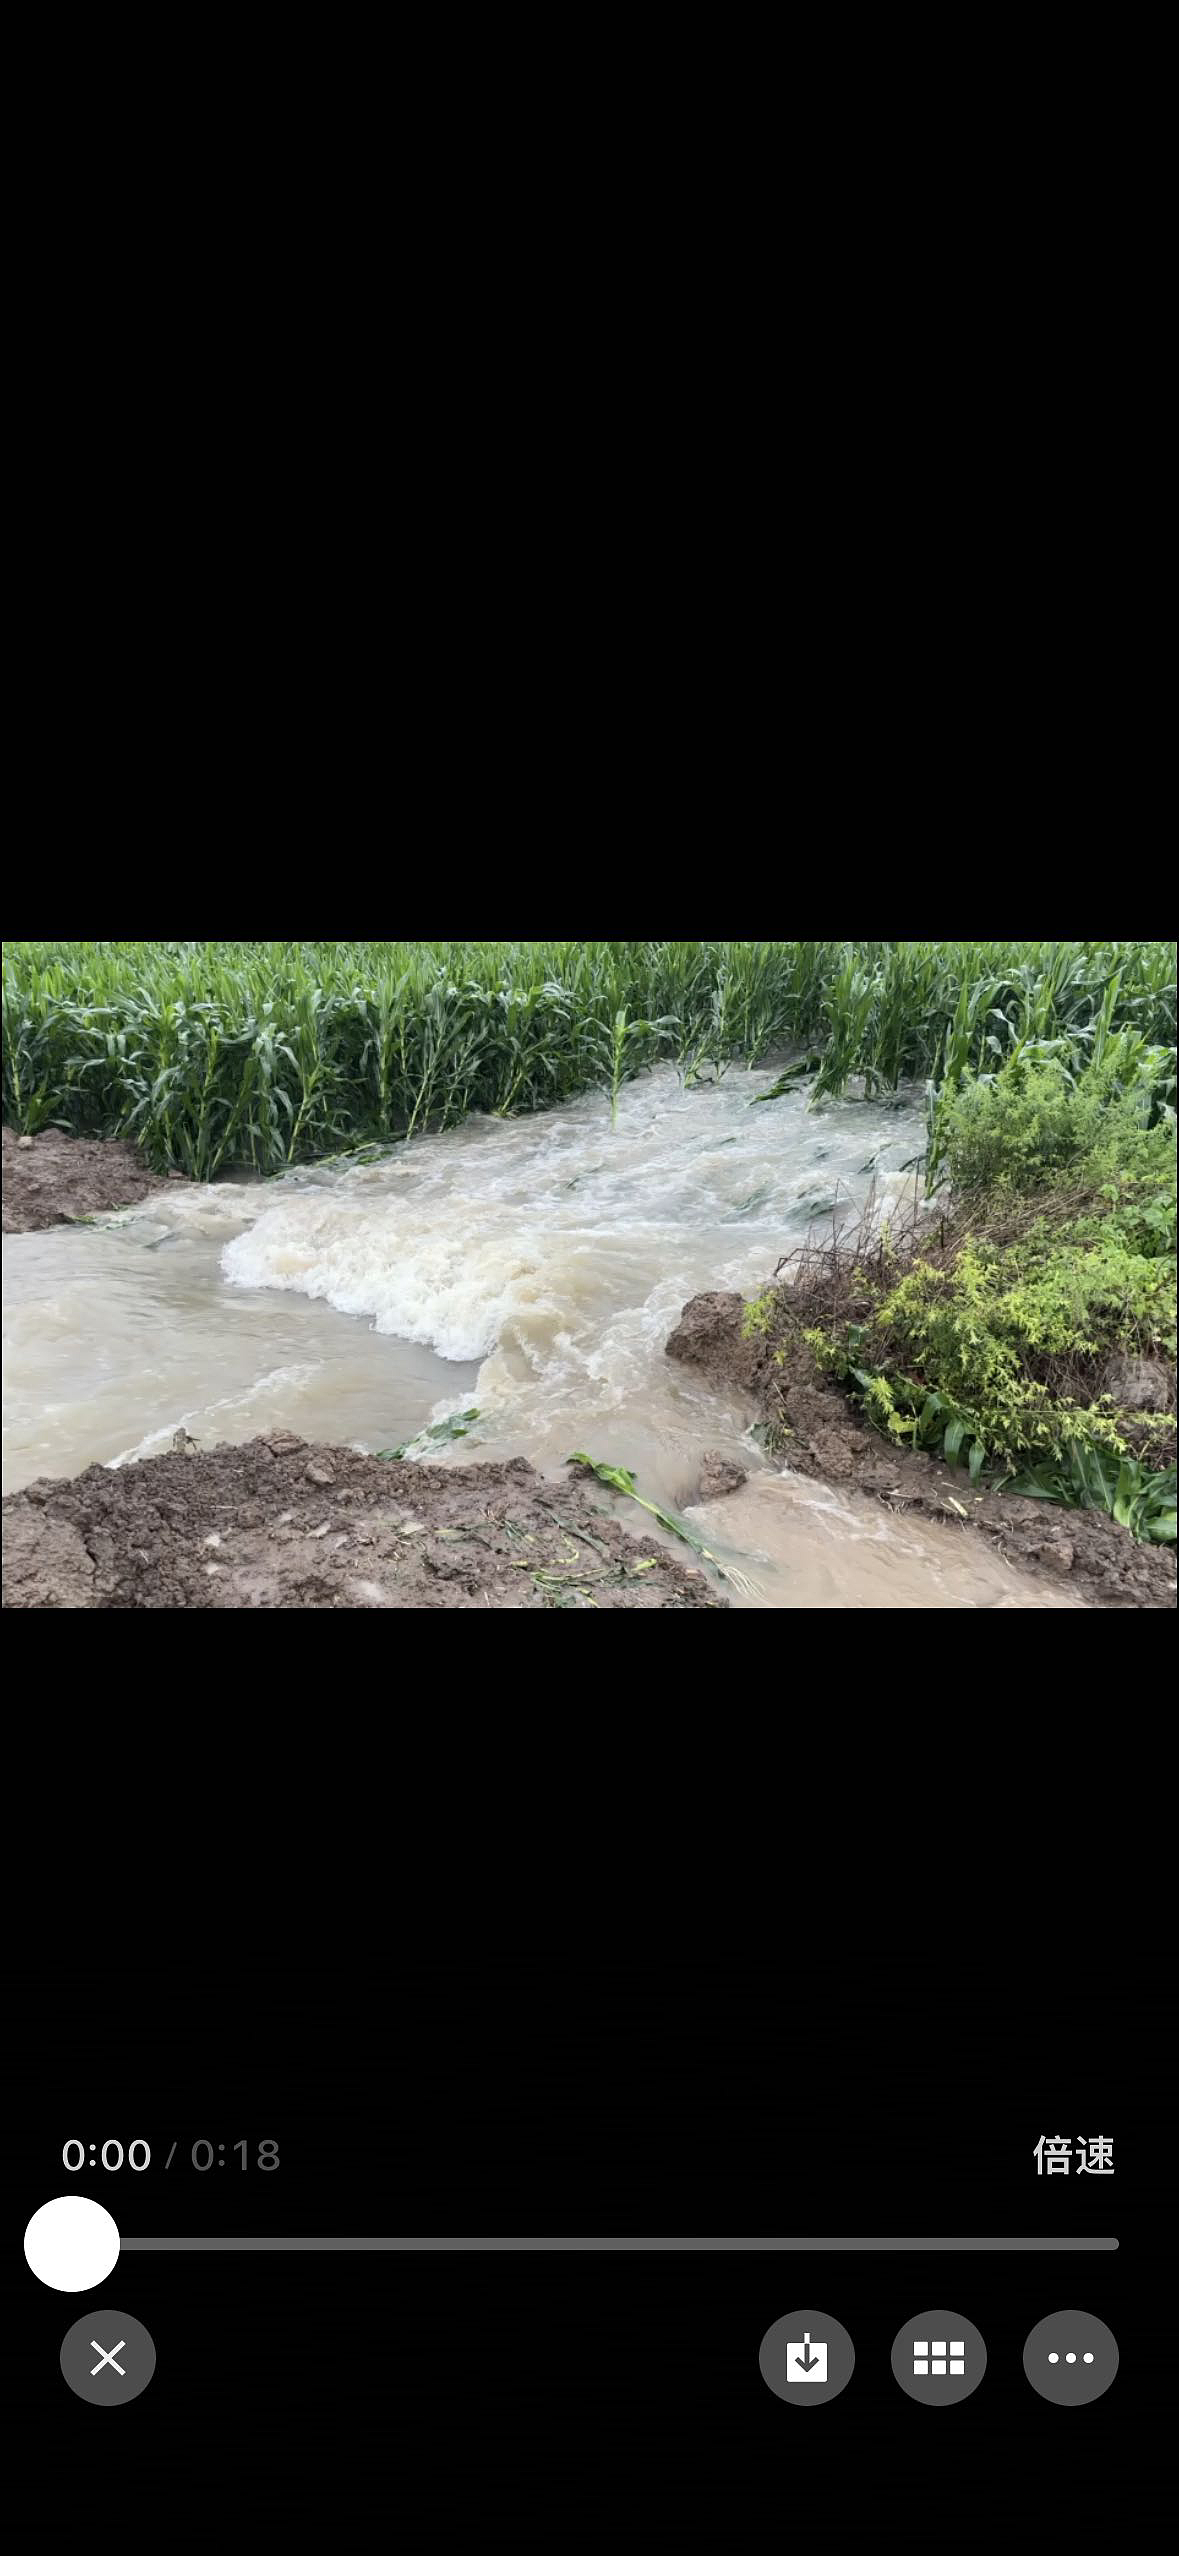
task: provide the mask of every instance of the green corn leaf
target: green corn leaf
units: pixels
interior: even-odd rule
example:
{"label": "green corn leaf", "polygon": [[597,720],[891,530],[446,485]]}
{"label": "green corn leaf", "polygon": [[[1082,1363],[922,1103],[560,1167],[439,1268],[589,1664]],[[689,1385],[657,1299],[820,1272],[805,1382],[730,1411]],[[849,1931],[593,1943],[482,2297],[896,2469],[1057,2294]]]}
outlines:
{"label": "green corn leaf", "polygon": [[566,1462],[591,1473],[607,1486],[624,1493],[655,1518],[675,1536],[689,1545],[711,1563],[723,1580],[727,1576],[718,1559],[691,1528],[658,1505],[644,1498],[638,1491],[633,1473],[624,1468],[593,1459],[582,1451],[567,1456]]}
{"label": "green corn leaf", "polygon": [[377,1450],[379,1461],[400,1461],[435,1444],[454,1441],[469,1434],[471,1424],[479,1418],[478,1407],[471,1408],[448,1416],[440,1422],[426,1426],[412,1439],[395,1448]]}

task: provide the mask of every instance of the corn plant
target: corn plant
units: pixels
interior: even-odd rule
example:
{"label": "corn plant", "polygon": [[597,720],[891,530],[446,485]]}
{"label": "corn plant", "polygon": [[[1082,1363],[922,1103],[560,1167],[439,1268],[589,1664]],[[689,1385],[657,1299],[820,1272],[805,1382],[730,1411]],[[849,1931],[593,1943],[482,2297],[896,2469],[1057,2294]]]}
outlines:
{"label": "corn plant", "polygon": [[288,1164],[453,1124],[469,1110],[514,1115],[602,1087],[616,1121],[622,1083],[665,1054],[674,1057],[685,1080],[789,1049],[817,1057],[814,1098],[839,1095],[858,1076],[870,1094],[909,1078],[931,1084],[931,1176],[937,1173],[937,1106],[966,1073],[996,1073],[1007,1059],[1055,1052],[1074,1075],[1093,1065],[1146,1090],[1156,1117],[1174,1109],[1175,944],[1147,942],[625,941],[439,942],[21,942],[5,945],[3,968],[4,1120],[25,1133],[56,1125],[78,1135],[130,1136],[156,1168],[178,1168],[200,1179],[243,1164],[264,1175]]}
{"label": "corn plant", "polygon": [[648,1061],[660,1042],[675,1035],[679,1024],[674,1019],[652,1020],[631,1018],[625,1006],[620,1006],[608,1024],[603,1025],[593,1046],[598,1060],[597,1077],[610,1097],[612,1128],[617,1126],[619,1094],[623,1081],[639,1070],[642,1063]]}

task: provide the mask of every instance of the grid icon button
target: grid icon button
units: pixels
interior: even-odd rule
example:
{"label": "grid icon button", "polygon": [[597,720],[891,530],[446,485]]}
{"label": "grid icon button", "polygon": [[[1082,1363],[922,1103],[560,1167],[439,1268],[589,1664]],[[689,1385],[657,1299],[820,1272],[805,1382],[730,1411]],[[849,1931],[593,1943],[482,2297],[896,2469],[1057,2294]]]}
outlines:
{"label": "grid icon button", "polygon": [[933,2404],[961,2401],[978,2387],[985,2373],[987,2360],[986,2345],[977,2328],[959,2314],[944,2312],[913,2319],[913,2324],[922,2326],[925,2332],[915,2334],[905,2326],[895,2339],[892,2354],[892,2369],[902,2389],[922,2402]]}

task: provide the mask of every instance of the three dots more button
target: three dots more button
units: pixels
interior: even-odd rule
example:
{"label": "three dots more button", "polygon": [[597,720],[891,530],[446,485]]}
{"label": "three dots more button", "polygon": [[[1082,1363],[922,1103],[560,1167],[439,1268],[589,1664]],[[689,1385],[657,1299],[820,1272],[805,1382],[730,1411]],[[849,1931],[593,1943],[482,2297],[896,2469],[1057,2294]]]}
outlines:
{"label": "three dots more button", "polygon": [[1082,2310],[1062,2310],[1045,2318],[1030,2332],[1023,2350],[1023,2368],[1031,2386],[1049,2402],[1069,2406],[1088,2404],[1105,2393],[1112,2384],[1119,2367],[1119,2350],[1112,2332],[1100,2319]]}

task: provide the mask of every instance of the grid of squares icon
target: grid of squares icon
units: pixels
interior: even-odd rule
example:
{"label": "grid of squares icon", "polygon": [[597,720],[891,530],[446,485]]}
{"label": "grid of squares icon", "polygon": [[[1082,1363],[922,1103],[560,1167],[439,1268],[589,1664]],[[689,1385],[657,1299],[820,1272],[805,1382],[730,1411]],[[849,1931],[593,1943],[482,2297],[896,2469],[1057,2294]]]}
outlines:
{"label": "grid of squares icon", "polygon": [[963,2376],[965,2368],[965,2340],[936,2340],[928,2341],[915,2339],[913,2343],[913,2367],[915,2376]]}

